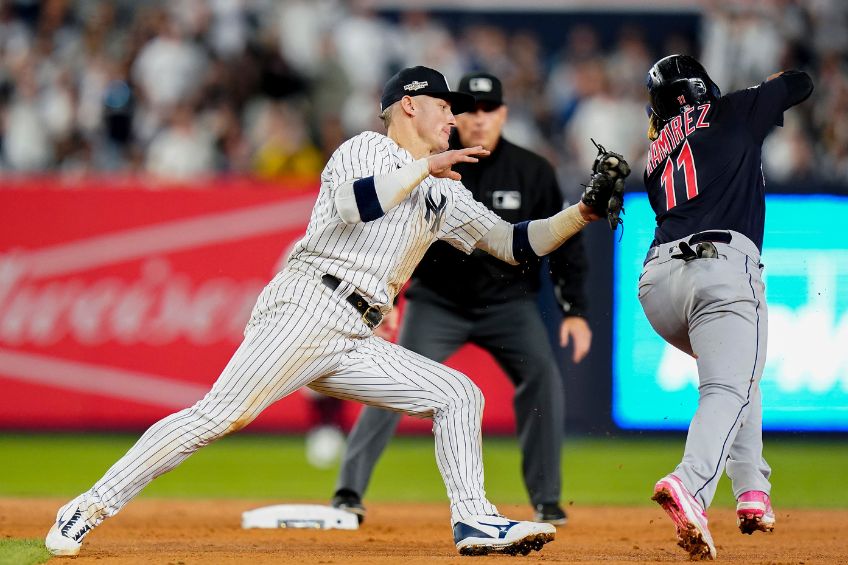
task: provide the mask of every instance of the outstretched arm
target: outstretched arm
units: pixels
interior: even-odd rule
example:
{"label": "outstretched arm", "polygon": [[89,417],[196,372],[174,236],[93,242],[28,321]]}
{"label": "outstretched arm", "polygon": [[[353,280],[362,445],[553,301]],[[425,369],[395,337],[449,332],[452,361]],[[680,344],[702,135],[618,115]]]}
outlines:
{"label": "outstretched arm", "polygon": [[782,77],[787,87],[788,93],[788,102],[790,107],[800,103],[807,99],[813,91],[813,84],[811,78],[806,72],[794,70],[788,70],[776,73],[768,77],[767,81],[773,80],[779,77]]}
{"label": "outstretched arm", "polygon": [[599,153],[593,166],[593,173],[579,202],[546,219],[529,221],[511,225],[501,221],[477,243],[478,247],[511,264],[517,264],[536,256],[544,256],[556,249],[590,222],[605,217],[609,220],[611,229],[615,230],[621,222],[619,215],[623,210],[624,179],[630,174],[630,166],[620,154],[608,151],[602,146],[596,143]]}
{"label": "outstretched arm", "polygon": [[590,222],[601,218],[598,214],[581,201],[548,218],[513,224],[501,221],[478,242],[477,247],[508,263],[515,265],[534,256],[544,256],[556,249]]}
{"label": "outstretched arm", "polygon": [[417,160],[389,173],[345,181],[337,188],[334,198],[336,207],[343,222],[347,224],[372,221],[378,219],[409,196],[412,191],[429,175],[456,180],[460,180],[461,176],[450,168],[455,164],[462,162],[474,163],[478,161],[475,155],[484,156],[490,153],[479,146],[470,148],[448,151]]}

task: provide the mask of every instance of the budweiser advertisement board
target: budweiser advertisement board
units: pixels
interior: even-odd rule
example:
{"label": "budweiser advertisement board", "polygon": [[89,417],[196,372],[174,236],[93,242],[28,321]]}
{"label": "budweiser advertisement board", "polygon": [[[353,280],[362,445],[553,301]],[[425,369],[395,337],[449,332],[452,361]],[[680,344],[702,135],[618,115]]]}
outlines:
{"label": "budweiser advertisement board", "polygon": [[[163,416],[192,405],[207,392],[239,343],[251,309],[261,289],[283,265],[291,247],[303,234],[317,193],[315,185],[268,186],[237,180],[215,180],[188,186],[151,187],[142,181],[90,180],[66,188],[47,178],[5,183],[0,196],[0,428],[11,430],[142,430]],[[447,362],[472,377],[482,388],[487,399],[483,429],[503,434],[513,430],[512,385],[487,354],[467,346]],[[298,391],[271,407],[249,426],[250,430],[301,432],[315,423],[308,394]],[[405,418],[400,431],[429,431],[431,422]],[[342,420],[349,427],[360,406],[345,402]]]}

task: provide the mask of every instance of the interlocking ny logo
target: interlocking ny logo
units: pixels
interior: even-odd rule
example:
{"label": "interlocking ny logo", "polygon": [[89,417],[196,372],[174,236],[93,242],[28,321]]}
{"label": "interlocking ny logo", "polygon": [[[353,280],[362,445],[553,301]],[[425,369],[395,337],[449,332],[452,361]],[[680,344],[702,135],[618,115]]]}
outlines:
{"label": "interlocking ny logo", "polygon": [[[432,186],[428,190],[425,200],[426,208],[425,219],[430,225],[430,231],[435,234],[439,231],[443,219],[444,211],[447,201],[446,195],[442,194],[438,205],[435,201],[432,194]],[[431,212],[433,216],[432,223],[431,220]]]}

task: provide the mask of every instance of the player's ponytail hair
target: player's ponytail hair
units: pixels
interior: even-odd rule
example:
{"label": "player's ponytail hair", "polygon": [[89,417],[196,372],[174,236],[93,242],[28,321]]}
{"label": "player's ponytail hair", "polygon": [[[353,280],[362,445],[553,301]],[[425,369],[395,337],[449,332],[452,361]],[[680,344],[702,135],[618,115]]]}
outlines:
{"label": "player's ponytail hair", "polygon": [[659,118],[652,111],[648,119],[649,121],[647,133],[647,137],[652,141],[656,140],[659,136],[659,133],[661,129],[661,125],[659,122]]}

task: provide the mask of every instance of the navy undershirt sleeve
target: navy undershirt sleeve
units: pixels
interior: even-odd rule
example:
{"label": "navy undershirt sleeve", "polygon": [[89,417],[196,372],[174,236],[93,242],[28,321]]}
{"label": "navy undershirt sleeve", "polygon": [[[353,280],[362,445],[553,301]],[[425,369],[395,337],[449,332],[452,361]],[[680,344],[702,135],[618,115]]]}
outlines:
{"label": "navy undershirt sleeve", "polygon": [[802,102],[810,96],[813,90],[813,84],[809,75],[802,71],[789,70],[782,73],[781,77],[786,83],[789,94],[788,97],[788,102],[791,107]]}
{"label": "navy undershirt sleeve", "polygon": [[366,222],[373,221],[383,216],[384,212],[380,204],[376,191],[373,176],[370,176],[354,181],[353,188],[355,198],[360,215],[361,221]]}

